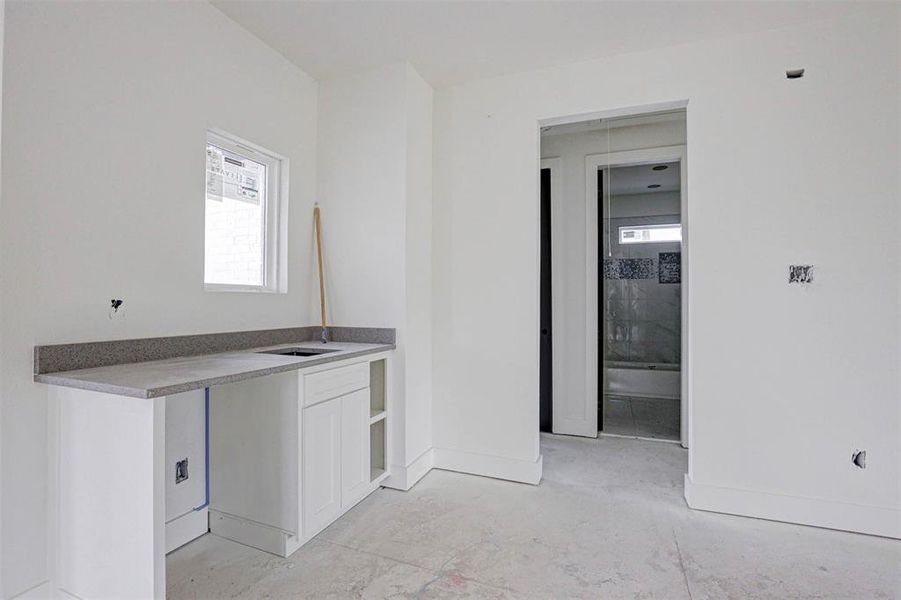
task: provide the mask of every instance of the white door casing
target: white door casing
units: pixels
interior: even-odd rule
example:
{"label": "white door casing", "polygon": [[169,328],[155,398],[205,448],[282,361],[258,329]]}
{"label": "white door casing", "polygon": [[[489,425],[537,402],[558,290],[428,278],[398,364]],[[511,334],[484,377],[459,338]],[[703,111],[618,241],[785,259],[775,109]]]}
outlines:
{"label": "white door casing", "polygon": [[[597,418],[599,375],[597,367],[599,347],[598,340],[599,328],[597,308],[599,299],[598,254],[599,233],[597,228],[598,212],[597,198],[598,190],[597,170],[608,168],[679,161],[680,165],[680,217],[682,228],[681,339],[681,445],[687,448],[689,444],[690,382],[688,363],[690,356],[691,341],[688,319],[689,312],[688,215],[687,208],[686,145],[653,148],[589,155],[585,159],[586,193],[585,197],[586,233],[585,365],[586,391],[585,397],[570,399],[574,403],[583,402],[584,421],[573,428],[572,434],[596,437],[598,425]],[[555,405],[554,431],[557,432],[556,409]]]}

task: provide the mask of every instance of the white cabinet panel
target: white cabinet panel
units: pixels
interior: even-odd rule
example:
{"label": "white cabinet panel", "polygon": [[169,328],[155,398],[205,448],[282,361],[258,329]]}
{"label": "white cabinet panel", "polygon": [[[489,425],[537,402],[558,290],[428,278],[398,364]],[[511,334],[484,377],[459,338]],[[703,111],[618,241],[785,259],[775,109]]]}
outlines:
{"label": "white cabinet panel", "polygon": [[168,522],[192,512],[194,508],[202,505],[205,500],[206,477],[205,450],[205,391],[201,389],[166,397],[165,441],[166,455],[165,470],[166,492],[166,521]]}
{"label": "white cabinet panel", "polygon": [[359,363],[342,367],[327,370],[307,375],[304,379],[304,405],[308,406],[365,388],[369,386],[369,363]]}
{"label": "white cabinet panel", "polygon": [[210,418],[211,422],[211,509],[299,535],[298,510],[298,430],[299,412],[298,401],[299,379],[297,374],[288,372],[211,388]]}
{"label": "white cabinet panel", "polygon": [[369,393],[368,389],[355,392],[341,398],[342,407],[341,418],[341,456],[342,508],[346,510],[355,504],[366,495],[370,487],[369,442]]}
{"label": "white cabinet panel", "polygon": [[304,409],[303,417],[303,510],[304,530],[305,536],[312,536],[330,523],[340,514],[341,508],[340,494],[341,490],[341,420],[342,404],[341,399],[336,399]]}

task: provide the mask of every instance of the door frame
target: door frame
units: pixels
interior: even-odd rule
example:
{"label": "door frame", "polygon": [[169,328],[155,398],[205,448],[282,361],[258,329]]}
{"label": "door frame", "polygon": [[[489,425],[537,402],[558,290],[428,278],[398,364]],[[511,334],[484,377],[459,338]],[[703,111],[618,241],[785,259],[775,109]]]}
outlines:
{"label": "door frame", "polygon": [[598,248],[600,233],[597,226],[598,218],[598,169],[678,161],[680,165],[680,222],[682,227],[681,270],[681,328],[680,335],[681,353],[680,376],[681,393],[680,404],[680,442],[683,448],[689,448],[690,432],[691,394],[689,363],[690,359],[689,296],[689,247],[687,197],[687,145],[677,145],[588,155],[585,159],[586,269],[585,345],[586,359],[586,415],[593,415],[596,430],[599,382],[600,373],[597,367],[599,350],[598,337],[598,305],[599,293]]}

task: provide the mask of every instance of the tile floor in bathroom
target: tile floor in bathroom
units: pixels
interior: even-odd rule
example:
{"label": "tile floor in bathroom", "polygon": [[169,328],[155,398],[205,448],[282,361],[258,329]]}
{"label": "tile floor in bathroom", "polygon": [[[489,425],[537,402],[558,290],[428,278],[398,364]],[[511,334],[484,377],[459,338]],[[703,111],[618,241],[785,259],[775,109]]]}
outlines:
{"label": "tile floor in bathroom", "polygon": [[676,441],[680,440],[680,400],[660,398],[646,398],[606,395],[604,399],[604,411],[602,423],[602,433]]}
{"label": "tile floor in bathroom", "polygon": [[390,598],[635,599],[700,600],[803,598],[854,600],[901,597],[901,543],[897,540],[691,510],[683,499],[683,477],[687,467],[687,451],[676,444],[611,437],[588,439],[542,434],[541,441],[545,475],[538,487],[434,469],[409,492],[379,489],[286,560],[209,534],[167,556],[167,599]]}

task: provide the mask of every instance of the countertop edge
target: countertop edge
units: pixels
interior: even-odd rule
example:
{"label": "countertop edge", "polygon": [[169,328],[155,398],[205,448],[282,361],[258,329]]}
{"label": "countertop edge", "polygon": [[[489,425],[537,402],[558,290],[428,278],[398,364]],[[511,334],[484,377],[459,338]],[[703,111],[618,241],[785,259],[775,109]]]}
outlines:
{"label": "countertop edge", "polygon": [[[268,367],[222,376],[197,380],[180,384],[148,388],[137,388],[93,382],[88,380],[70,378],[63,376],[65,372],[34,374],[33,379],[36,383],[79,389],[135,398],[146,399],[158,398],[212,386],[237,382],[321,365],[389,351],[397,349],[395,344],[384,344],[377,347],[348,351],[337,356],[326,355],[301,362]],[[129,363],[130,367],[141,363]],[[215,355],[202,355],[197,357],[210,356]],[[71,371],[67,373],[76,373],[79,371]]]}

